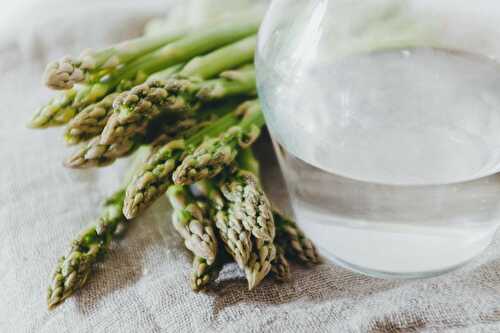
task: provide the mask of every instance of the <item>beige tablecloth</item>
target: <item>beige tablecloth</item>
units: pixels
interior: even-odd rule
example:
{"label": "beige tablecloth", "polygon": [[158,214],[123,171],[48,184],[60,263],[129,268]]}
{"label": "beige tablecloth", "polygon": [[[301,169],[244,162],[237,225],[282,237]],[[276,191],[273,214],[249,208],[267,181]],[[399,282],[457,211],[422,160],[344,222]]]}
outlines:
{"label": "beige tablecloth", "polygon": [[[112,251],[85,288],[54,311],[47,312],[45,302],[45,290],[57,258],[65,252],[69,241],[86,223],[97,216],[101,199],[118,186],[126,161],[102,170],[76,171],[64,169],[60,163],[71,151],[63,145],[60,128],[41,131],[27,130],[24,125],[37,106],[47,100],[51,93],[40,84],[40,76],[47,60],[69,53],[74,54],[87,47],[95,47],[140,33],[144,22],[167,6],[165,1],[47,1],[14,20],[15,35],[0,34],[0,261],[0,332],[196,332],[201,331],[236,332],[500,332],[500,238],[480,258],[462,270],[439,277],[421,281],[387,281],[362,276],[332,265],[324,264],[310,270],[293,266],[294,282],[282,285],[267,281],[255,291],[247,291],[243,276],[234,265],[226,267],[218,280],[214,292],[194,294],[187,285],[191,261],[170,224],[168,204],[162,199],[144,215],[136,220],[123,241],[114,245]],[[266,160],[266,185],[275,200],[284,202],[285,194],[269,144],[259,152]]]}

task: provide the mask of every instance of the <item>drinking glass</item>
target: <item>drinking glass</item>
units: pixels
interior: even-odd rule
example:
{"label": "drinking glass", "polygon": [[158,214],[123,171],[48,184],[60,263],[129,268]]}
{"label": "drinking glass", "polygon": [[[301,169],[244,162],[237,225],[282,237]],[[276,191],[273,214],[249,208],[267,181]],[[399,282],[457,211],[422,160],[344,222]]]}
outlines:
{"label": "drinking glass", "polygon": [[365,274],[381,277],[415,278],[439,274],[461,266],[480,254],[491,242],[500,223],[500,116],[500,2],[492,0],[273,0],[260,30],[256,60],[258,89],[266,118],[286,181],[297,221],[319,248],[323,256],[340,265]]}

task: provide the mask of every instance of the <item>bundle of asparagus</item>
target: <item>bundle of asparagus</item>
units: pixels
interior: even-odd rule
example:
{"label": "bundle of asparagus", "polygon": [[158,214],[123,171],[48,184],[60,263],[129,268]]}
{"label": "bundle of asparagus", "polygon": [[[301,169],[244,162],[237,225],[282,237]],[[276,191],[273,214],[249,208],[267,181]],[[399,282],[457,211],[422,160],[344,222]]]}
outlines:
{"label": "bundle of asparagus", "polygon": [[288,280],[290,275],[288,258],[307,264],[318,263],[319,259],[313,244],[306,238],[296,225],[273,208],[260,185],[258,163],[251,150],[265,123],[256,94],[253,62],[259,18],[239,17],[223,23],[190,30],[167,31],[143,37],[96,51],[89,51],[77,58],[66,57],[47,66],[45,81],[49,87],[64,91],[39,110],[30,123],[31,127],[42,128],[66,124],[65,139],[69,145],[82,144],[64,165],[71,168],[102,167],[135,152],[136,157],[122,188],[106,200],[100,218],[86,229],[73,241],[68,253],[58,263],[48,291],[48,308],[56,306],[84,285],[91,274],[93,265],[105,254],[111,241],[121,235],[128,221],[136,217],[165,193],[173,206],[172,222],[193,257],[191,284],[194,291],[204,290],[215,279],[225,263],[234,260],[245,273],[249,289],[253,289],[270,273],[280,281]]}

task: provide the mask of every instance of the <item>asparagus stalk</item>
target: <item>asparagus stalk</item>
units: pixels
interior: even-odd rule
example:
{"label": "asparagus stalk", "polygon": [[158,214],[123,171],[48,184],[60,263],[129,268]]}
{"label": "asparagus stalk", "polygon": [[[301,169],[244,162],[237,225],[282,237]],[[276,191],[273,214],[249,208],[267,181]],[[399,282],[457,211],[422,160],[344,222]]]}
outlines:
{"label": "asparagus stalk", "polygon": [[120,43],[97,51],[87,50],[83,52],[80,56],[75,58],[67,56],[58,61],[52,62],[47,65],[44,75],[44,80],[47,86],[53,89],[71,89],[75,84],[82,83],[92,84],[96,82],[105,75],[120,66],[126,65],[132,61],[165,45],[177,40],[186,35],[186,31],[182,30],[176,31],[163,31],[153,35],[145,36]]}
{"label": "asparagus stalk", "polygon": [[130,155],[135,150],[144,143],[144,136],[137,135],[132,138],[129,138],[113,145],[100,145],[98,137],[94,138],[86,145],[71,156],[64,162],[64,166],[71,168],[79,168],[79,169],[95,167],[103,167],[112,164],[116,159]]}
{"label": "asparagus stalk", "polygon": [[217,254],[218,244],[212,224],[206,217],[206,213],[190,195],[188,191],[184,186],[178,185],[173,185],[168,188],[167,195],[174,210],[172,217],[173,224],[178,233],[183,237],[185,246],[197,257],[203,259],[208,266],[214,264]]}
{"label": "asparagus stalk", "polygon": [[[105,127],[100,136],[91,142],[88,146],[81,149],[74,154],[68,161],[66,165],[73,168],[83,168],[108,165],[110,163],[97,163],[95,162],[104,159],[111,162],[118,157],[125,156],[130,152],[126,149],[117,149],[113,147],[127,147],[132,150],[135,147],[131,143],[136,141],[143,137],[151,122],[162,115],[161,109],[152,106],[159,98],[163,98],[164,94],[164,90],[158,88],[157,83],[162,84],[161,81],[155,81],[148,84],[146,91],[144,86],[139,86],[133,89],[134,96],[142,95],[143,96],[148,95],[148,97],[142,100],[135,108],[135,110],[149,110],[148,112],[140,113],[135,112],[123,117],[122,110],[118,113],[113,113],[109,118]],[[129,94],[128,97],[122,98],[123,96],[115,98],[115,105],[123,103],[130,104],[136,99]],[[228,90],[227,94],[221,94],[220,100],[223,97],[229,97],[233,93]],[[92,148],[93,154],[86,153]],[[247,85],[247,82],[242,82],[242,86]],[[193,114],[185,113],[185,117]],[[118,152],[110,154],[109,151]],[[100,148],[93,149],[96,145]],[[228,85],[234,85],[231,81]],[[217,79],[223,81],[228,79]]]}
{"label": "asparagus stalk", "polygon": [[165,68],[188,61],[194,57],[207,53],[251,35],[255,34],[258,28],[259,20],[253,17],[236,22],[230,22],[205,29],[201,29],[167,45],[151,53],[145,55],[125,66],[119,68],[108,76],[104,77],[97,83],[93,85],[93,90],[87,93],[77,96],[75,101],[82,104],[94,102],[107,94],[123,80],[133,80],[140,73],[145,77]]}
{"label": "asparagus stalk", "polygon": [[274,243],[275,229],[270,203],[258,184],[256,177],[248,171],[239,170],[222,181],[220,188],[225,198],[228,202],[228,216],[229,224],[234,225],[242,225],[244,229],[252,235],[252,241],[251,252],[247,262],[243,267],[248,283],[249,291],[257,286],[271,270],[272,264],[276,257],[276,248]]}
{"label": "asparagus stalk", "polygon": [[247,231],[245,229],[239,220],[233,219],[229,220],[229,214],[226,206],[218,208],[214,216],[218,233],[227,251],[233,258],[240,268],[244,269],[251,255],[252,247],[251,234]]}
{"label": "asparagus stalk", "polygon": [[209,219],[209,208],[204,202],[196,201],[185,187],[177,185],[172,185],[167,191],[167,195],[174,209],[172,220],[176,229],[185,241],[185,245],[194,255],[191,276],[191,286],[192,290],[197,292],[206,289],[211,282],[216,279],[222,267],[226,257],[224,251],[219,246],[214,230],[213,226]]}
{"label": "asparagus stalk", "polygon": [[[89,105],[80,112],[72,119],[68,123],[65,134],[65,140],[70,144],[74,144],[86,141],[100,134],[103,130],[113,110],[113,103],[118,94],[119,93],[114,93],[105,97],[104,99],[97,103]],[[175,65],[154,74],[148,78],[149,81],[152,77],[165,79],[171,77],[179,71],[182,67],[182,65]]]}
{"label": "asparagus stalk", "polygon": [[271,273],[278,281],[283,282],[289,281],[291,277],[289,263],[285,256],[285,251],[283,247],[275,243],[276,249],[276,258],[272,261],[271,266]]}
{"label": "asparagus stalk", "polygon": [[247,231],[251,232],[255,238],[272,242],[275,236],[275,229],[272,211],[269,201],[260,187],[258,180],[252,173],[243,170],[240,170],[223,181],[220,187],[225,198],[231,203],[230,210],[230,217],[240,221]]}
{"label": "asparagus stalk", "polygon": [[247,65],[235,70],[229,70],[222,72],[219,76],[222,80],[215,79],[206,81],[198,87],[197,98],[203,101],[212,101],[221,99],[228,95],[231,96],[241,94],[256,94],[256,79],[254,65]]}
{"label": "asparagus stalk", "polygon": [[203,102],[248,93],[255,92],[255,73],[253,68],[242,68],[240,74],[233,72],[213,81],[205,81],[207,79],[236,66],[252,61],[256,41],[254,35],[201,57],[191,60],[180,73],[178,77],[185,77],[189,74],[189,79],[163,80],[154,80],[138,86],[129,91],[124,93],[116,100],[115,107],[117,112],[112,115],[102,134],[101,144],[110,144],[122,138],[124,133],[130,136],[140,130],[142,126],[165,111],[176,112],[187,112],[197,110]]}
{"label": "asparagus stalk", "polygon": [[256,101],[252,101],[247,104],[250,116],[246,117],[240,124],[231,128],[220,136],[216,138],[210,138],[205,141],[193,152],[185,157],[181,164],[175,171],[173,175],[173,179],[176,184],[181,184],[188,185],[204,179],[212,178],[220,173],[227,166],[233,162],[241,148],[249,147],[258,137],[260,133],[260,128],[264,125],[265,121],[260,110],[260,104]]}
{"label": "asparagus stalk", "polygon": [[263,279],[268,275],[272,267],[272,263],[276,257],[276,248],[273,242],[261,239],[255,238],[254,237],[253,242],[252,252],[248,261],[244,268],[245,273],[248,283],[248,289],[251,290],[258,286]]}
{"label": "asparagus stalk", "polygon": [[[236,172],[225,176],[217,186],[225,194],[222,199],[212,181],[207,180],[196,184],[197,191],[205,195],[213,202],[221,202],[225,204],[219,206],[216,216],[216,228],[226,248],[238,264],[244,271],[248,282],[248,286],[250,290],[256,287],[273,268],[278,279],[287,280],[289,273],[289,266],[282,252],[278,252],[274,239],[274,226],[272,218],[270,205],[265,195],[260,188],[254,175],[247,171],[237,170]],[[250,178],[250,180],[245,180],[241,186],[241,177]],[[242,199],[241,193],[245,193],[246,198]],[[248,190],[241,190],[246,187],[252,188]],[[251,163],[252,167],[256,165]]]}
{"label": "asparagus stalk", "polygon": [[98,84],[90,85],[77,85],[73,88],[65,91],[53,98],[44,106],[39,109],[27,125],[32,128],[44,128],[63,125],[67,123],[80,112],[90,105],[101,100],[108,94],[137,84],[143,82],[144,78],[139,75],[136,81],[123,80],[113,89],[104,88]]}
{"label": "asparagus stalk", "polygon": [[[277,248],[280,247],[289,257],[297,259],[300,263],[307,264],[318,264],[321,260],[313,243],[307,238],[299,227],[290,219],[286,217],[276,209],[273,209],[273,217],[276,230],[276,236],[275,241]],[[245,148],[238,155],[238,166],[243,169],[257,175],[259,174],[259,163],[250,148]]]}
{"label": "asparagus stalk", "polygon": [[158,148],[150,157],[127,189],[124,210],[124,215],[128,218],[133,218],[166,191],[166,190],[172,183],[172,173],[181,161],[181,156],[188,147],[195,147],[201,143],[205,137],[217,136],[229,128],[237,124],[242,117],[244,119],[247,108],[245,103],[234,112],[226,115],[215,121],[207,127],[201,130],[194,135],[185,140],[177,140]]}
{"label": "asparagus stalk", "polygon": [[220,263],[209,264],[206,259],[196,256],[193,259],[192,269],[191,276],[191,287],[193,291],[197,292],[206,289],[209,284],[217,278],[222,267]]}
{"label": "asparagus stalk", "polygon": [[[186,118],[181,115],[169,115],[164,119],[160,119],[155,123],[147,124],[141,132],[136,133],[131,137],[125,137],[113,144],[101,144],[100,137],[95,137],[84,146],[79,149],[65,161],[64,166],[71,168],[81,168],[102,167],[113,163],[116,159],[124,157],[129,155],[142,145],[150,142],[157,146],[181,136],[194,135],[195,132],[208,125],[211,121],[228,113],[234,108],[234,102],[230,100],[218,106],[208,108],[202,112],[191,117]],[[154,130],[158,123],[160,124],[160,129]]]}
{"label": "asparagus stalk", "polygon": [[256,287],[272,269],[272,267],[275,267],[279,276],[285,278],[288,265],[285,260],[276,260],[276,248],[272,241],[266,241],[252,237],[252,235],[243,225],[242,221],[234,216],[234,210],[231,203],[227,202],[221,195],[213,181],[206,180],[195,184],[196,191],[207,197],[210,202],[216,209],[215,218],[217,231],[226,249],[236,262],[240,268],[244,270],[250,290]]}
{"label": "asparagus stalk", "polygon": [[76,109],[72,105],[72,104],[77,94],[77,89],[73,88],[64,92],[53,98],[46,105],[41,107],[35,114],[32,119],[28,124],[29,127],[34,128],[45,128],[51,126],[57,126],[65,123],[77,113]]}
{"label": "asparagus stalk", "polygon": [[318,264],[321,260],[313,243],[304,234],[293,221],[283,216],[280,212],[275,211],[273,212],[277,235],[277,241],[285,250],[290,257],[295,258],[300,262],[306,264]]}
{"label": "asparagus stalk", "polygon": [[[59,125],[68,121],[77,113],[89,105],[99,101],[109,94],[132,84],[136,85],[145,81],[148,76],[165,68],[186,62],[195,57],[217,49],[246,37],[253,35],[257,32],[260,21],[260,17],[252,16],[246,16],[225,23],[200,29],[184,37],[166,45],[152,52],[148,53],[129,63],[112,71],[97,82],[90,85],[83,85],[81,89],[77,89],[70,102],[71,106],[70,112],[53,101],[47,107],[37,112],[30,124],[33,127],[43,127]],[[57,121],[58,117],[65,121]],[[55,103],[56,107],[51,106]]]}
{"label": "asparagus stalk", "polygon": [[103,79],[102,82],[115,82],[124,79],[132,79],[140,71],[149,74],[153,73],[170,66],[188,61],[193,58],[212,51],[256,33],[260,22],[260,18],[254,17],[248,17],[210,27],[201,28],[195,32],[188,35],[155,51],[144,56],[118,70],[107,78]]}
{"label": "asparagus stalk", "polygon": [[72,144],[76,144],[89,139],[101,133],[111,113],[114,99],[118,96],[118,93],[114,93],[107,96],[98,103],[90,105],[84,109],[68,122],[64,137],[67,143]]}
{"label": "asparagus stalk", "polygon": [[[122,214],[123,202],[125,194],[125,188],[122,188],[109,197],[105,202],[99,219],[84,230],[73,242],[68,254],[60,259],[52,278],[51,284],[48,289],[47,302],[49,309],[53,308],[62,302],[85,284],[89,277],[93,266],[108,250],[110,242],[116,237],[121,234],[127,220]],[[138,152],[136,159],[132,164],[124,183],[126,184],[135,170],[148,152],[148,148],[145,148]]]}
{"label": "asparagus stalk", "polygon": [[53,308],[71,295],[85,284],[90,274],[92,266],[107,249],[109,244],[118,225],[126,221],[121,212],[125,190],[119,190],[105,202],[101,216],[98,221],[87,229],[78,237],[74,240],[71,248],[68,254],[61,258],[52,279],[52,283],[49,287],[47,300],[49,308]]}
{"label": "asparagus stalk", "polygon": [[197,78],[203,80],[217,76],[221,72],[240,66],[253,60],[257,42],[257,38],[255,34],[249,36],[205,55],[195,57],[189,61],[179,74],[180,77],[184,77]]}

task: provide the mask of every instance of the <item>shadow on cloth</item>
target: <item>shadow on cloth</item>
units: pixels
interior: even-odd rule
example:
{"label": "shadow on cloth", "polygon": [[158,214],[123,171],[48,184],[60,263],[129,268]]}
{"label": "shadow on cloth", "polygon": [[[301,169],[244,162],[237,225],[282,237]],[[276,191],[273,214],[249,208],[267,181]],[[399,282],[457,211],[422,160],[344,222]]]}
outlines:
{"label": "shadow on cloth", "polygon": [[323,299],[354,297],[362,298],[403,286],[407,281],[383,280],[364,276],[327,263],[310,268],[302,267],[295,264],[291,264],[292,281],[285,283],[278,283],[271,278],[267,278],[259,287],[251,291],[247,290],[247,283],[242,272],[238,272],[238,267],[234,264],[227,266],[221,274],[213,291],[214,300],[213,314],[215,318],[226,309],[241,303],[250,304],[265,304],[278,305],[300,301],[306,306],[308,302],[315,303]]}

